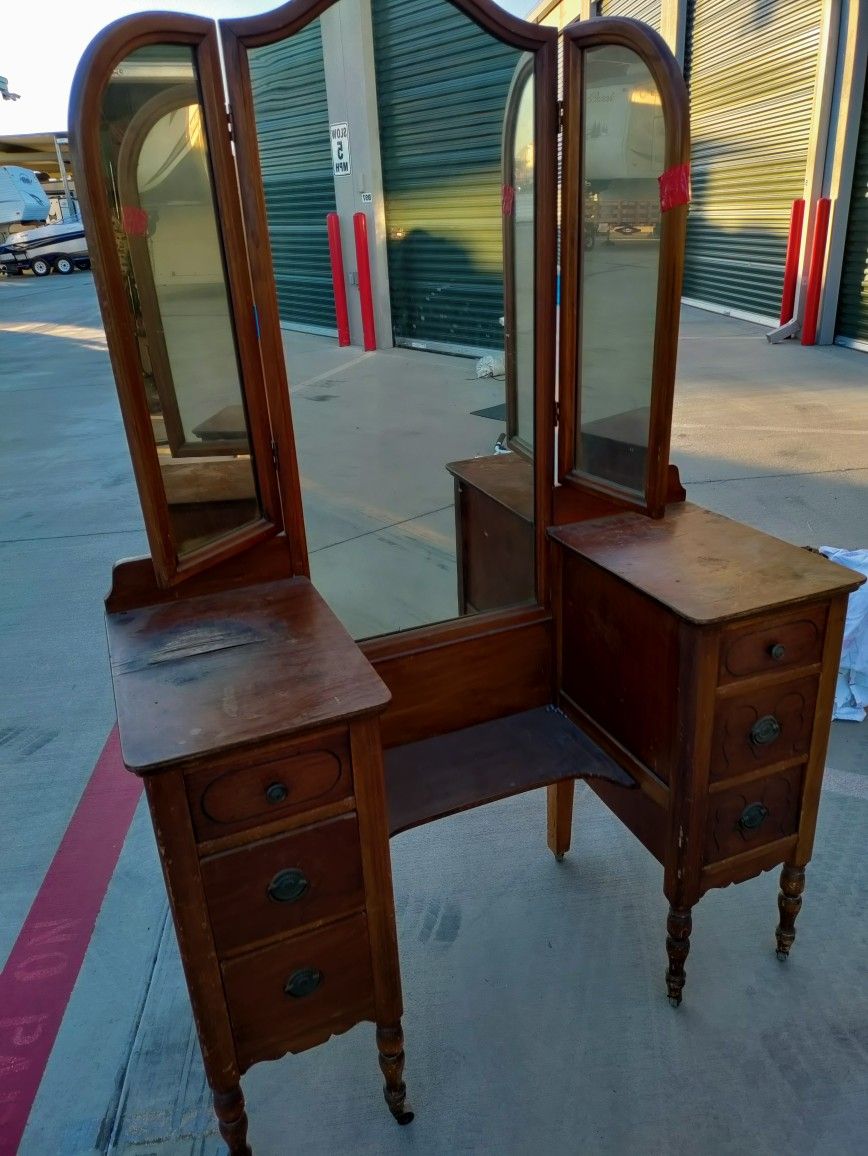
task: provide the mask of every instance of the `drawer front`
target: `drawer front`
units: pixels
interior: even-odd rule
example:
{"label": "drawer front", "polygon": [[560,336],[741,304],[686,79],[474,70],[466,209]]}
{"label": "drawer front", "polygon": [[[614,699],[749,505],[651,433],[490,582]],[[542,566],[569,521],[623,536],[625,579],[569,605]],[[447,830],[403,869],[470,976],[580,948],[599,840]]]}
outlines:
{"label": "drawer front", "polygon": [[291,755],[239,769],[216,771],[206,769],[188,776],[186,784],[194,828],[199,839],[215,838],[290,815],[299,811],[347,797],[353,792],[348,739],[346,731],[334,731],[301,742]]}
{"label": "drawer front", "polygon": [[746,785],[710,794],[705,846],[705,862],[710,863],[757,848],[793,834],[798,831],[802,782],[804,767],[798,766]]}
{"label": "drawer front", "polygon": [[238,1058],[242,1070],[261,1060],[276,1058],[288,1051],[301,1051],[360,1021],[374,1018],[373,979],[366,918],[363,913],[318,931],[300,935],[221,965]]}
{"label": "drawer front", "polygon": [[211,922],[218,953],[227,952],[268,937],[288,933],[314,921],[360,909],[365,901],[360,856],[358,824],[354,815],[349,815],[202,860],[200,866]]}
{"label": "drawer front", "polygon": [[810,746],[817,690],[817,679],[812,677],[769,687],[743,695],[717,699],[711,759],[711,779],[722,779],[734,777],[780,761],[806,756]]}
{"label": "drawer front", "polygon": [[723,635],[720,652],[719,681],[724,684],[742,678],[780,671],[787,668],[810,665],[821,661],[827,609],[824,605],[803,608],[799,612],[761,623],[729,628]]}

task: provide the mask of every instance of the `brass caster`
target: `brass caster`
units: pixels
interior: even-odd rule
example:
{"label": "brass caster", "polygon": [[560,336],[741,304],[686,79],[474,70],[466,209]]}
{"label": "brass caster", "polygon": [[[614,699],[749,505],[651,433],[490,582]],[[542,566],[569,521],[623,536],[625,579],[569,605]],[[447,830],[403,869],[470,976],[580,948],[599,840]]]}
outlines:
{"label": "brass caster", "polygon": [[670,995],[668,999],[670,1006],[674,1008],[678,1008],[682,1001],[682,997]]}
{"label": "brass caster", "polygon": [[400,1126],[405,1126],[411,1123],[414,1118],[414,1112],[409,1109],[402,1109],[402,1110],[393,1114],[395,1119]]}
{"label": "brass caster", "polygon": [[555,858],[558,863],[564,862],[565,854],[564,852],[555,853]]}
{"label": "brass caster", "polygon": [[787,961],[789,956],[789,952],[779,948],[775,951],[776,957],[779,961],[783,962]]}

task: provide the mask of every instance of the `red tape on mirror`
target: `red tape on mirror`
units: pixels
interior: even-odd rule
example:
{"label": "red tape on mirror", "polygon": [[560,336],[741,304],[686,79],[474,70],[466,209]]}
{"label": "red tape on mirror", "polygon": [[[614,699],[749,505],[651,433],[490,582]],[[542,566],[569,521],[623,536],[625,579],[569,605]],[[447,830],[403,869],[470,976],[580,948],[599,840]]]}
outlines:
{"label": "red tape on mirror", "polygon": [[678,206],[690,203],[690,167],[689,162],[666,170],[658,179],[660,194],[660,202],[661,212],[665,213]]}

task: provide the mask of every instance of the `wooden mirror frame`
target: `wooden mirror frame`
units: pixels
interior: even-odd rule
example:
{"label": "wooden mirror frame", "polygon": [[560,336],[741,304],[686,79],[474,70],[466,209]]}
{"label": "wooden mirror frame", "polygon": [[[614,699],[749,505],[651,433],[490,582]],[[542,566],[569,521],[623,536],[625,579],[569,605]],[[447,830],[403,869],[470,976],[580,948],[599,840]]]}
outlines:
{"label": "wooden mirror frame", "polygon": [[[550,603],[546,531],[551,522],[554,469],[554,388],[556,333],[555,291],[557,235],[557,30],[517,19],[489,0],[445,0],[501,42],[534,55],[536,306],[534,329],[535,398],[534,415],[535,558],[537,607],[493,611],[376,637],[361,644],[368,655],[408,651],[428,640],[475,636],[549,610]],[[283,364],[278,308],[258,147],[247,49],[277,43],[301,30],[339,0],[292,0],[281,7],[262,15],[219,21],[233,123],[233,137],[249,246],[252,278],[263,327],[262,345],[265,358]],[[300,490],[292,518],[303,524]]]}
{"label": "wooden mirror frame", "polygon": [[[284,528],[283,510],[297,486],[294,455],[282,453],[274,444],[271,415],[280,405],[279,391],[268,387],[259,341],[257,311],[249,279],[248,256],[226,116],[215,23],[203,18],[165,13],[147,13],[121,19],[110,25],[89,45],[76,70],[70,101],[70,141],[77,177],[77,185],[101,310],[157,583],[167,589],[282,532]],[[260,518],[180,556],[173,536],[146,396],[134,316],[127,295],[103,173],[100,130],[104,94],[115,68],[134,52],[151,44],[191,47],[209,154],[215,213],[221,242],[227,292],[234,324],[240,382],[248,423],[253,467],[261,514]],[[303,527],[289,541],[295,572],[306,573]],[[291,435],[287,402],[280,420]]]}
{"label": "wooden mirror frame", "polygon": [[616,46],[632,50],[646,65],[660,93],[665,127],[665,172],[689,163],[690,153],[688,92],[679,66],[662,37],[652,29],[626,18],[606,17],[573,22],[564,29],[564,119],[560,363],[560,422],[558,436],[558,479],[561,484],[613,498],[621,504],[656,517],[662,516],[670,493],[669,455],[687,215],[686,202],[661,214],[661,222],[649,429],[644,494],[576,470],[576,433],[580,423],[581,371],[581,315],[584,250],[582,243],[584,102],[583,97],[583,60],[586,49]]}

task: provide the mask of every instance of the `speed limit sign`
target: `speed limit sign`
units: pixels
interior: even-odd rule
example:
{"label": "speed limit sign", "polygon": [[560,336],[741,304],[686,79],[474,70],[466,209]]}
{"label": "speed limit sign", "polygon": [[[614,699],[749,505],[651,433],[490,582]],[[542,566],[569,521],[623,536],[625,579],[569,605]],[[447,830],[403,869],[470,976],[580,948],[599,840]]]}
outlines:
{"label": "speed limit sign", "polygon": [[349,132],[347,123],[330,124],[331,145],[333,164],[333,175],[345,175],[351,173]]}

